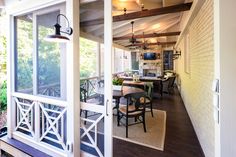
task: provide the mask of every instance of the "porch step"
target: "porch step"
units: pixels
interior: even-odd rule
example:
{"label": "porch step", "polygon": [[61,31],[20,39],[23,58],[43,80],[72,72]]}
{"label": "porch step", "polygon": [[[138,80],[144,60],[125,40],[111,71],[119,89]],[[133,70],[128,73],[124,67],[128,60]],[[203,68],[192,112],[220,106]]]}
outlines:
{"label": "porch step", "polygon": [[0,138],[0,157],[1,157],[1,150],[2,150],[15,157],[52,157],[47,154],[36,149],[17,140],[8,138],[7,136],[4,136]]}

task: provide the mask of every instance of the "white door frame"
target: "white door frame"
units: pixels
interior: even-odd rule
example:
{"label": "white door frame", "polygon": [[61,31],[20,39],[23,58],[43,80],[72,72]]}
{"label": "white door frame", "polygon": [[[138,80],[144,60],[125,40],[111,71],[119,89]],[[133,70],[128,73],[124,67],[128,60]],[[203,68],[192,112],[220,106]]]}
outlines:
{"label": "white door frame", "polygon": [[105,157],[112,157],[113,155],[113,148],[112,133],[113,127],[112,123],[113,123],[112,117],[113,119],[112,106],[112,44],[113,40],[112,29],[112,21],[113,23],[112,14],[112,1],[110,0],[105,0],[104,3],[105,3],[104,6],[104,60],[106,64],[106,66],[104,63],[104,69],[105,93],[105,100],[107,101],[105,105],[106,109],[105,122],[105,128],[104,130],[106,134],[105,139]]}
{"label": "white door frame", "polygon": [[223,0],[225,1],[218,0],[214,0],[214,24],[215,30],[214,34],[215,34],[214,38],[216,38],[214,43],[215,47],[215,51],[217,56],[217,62],[218,66],[217,69],[219,77],[220,85],[219,83],[220,88],[219,97],[219,123],[216,129],[217,132],[216,137],[217,142],[215,147],[216,151],[216,157],[230,157],[235,156],[236,152],[236,143],[235,145],[236,136],[235,131],[236,127],[235,122],[236,116],[235,112],[236,108],[235,103],[235,90],[236,86],[235,82],[236,76],[236,69],[235,71],[236,64],[235,60],[236,56],[236,43],[235,45],[236,38],[235,34],[236,34],[235,28],[236,28],[236,21],[226,17],[232,17],[235,13],[236,0]]}
{"label": "white door frame", "polygon": [[[113,119],[112,106],[112,61],[113,63],[112,56],[112,1],[106,0],[104,2],[104,60],[103,58],[104,64],[103,63],[104,69],[104,104],[103,106],[99,105],[82,102],[80,104],[81,109],[98,113],[100,113],[99,117],[96,120],[92,121],[88,119],[84,118],[81,118],[82,122],[80,127],[84,130],[84,132],[81,136],[82,140],[84,136],[88,136],[89,140],[90,140],[91,144],[81,140],[81,143],[93,148],[96,150],[99,156],[103,156],[103,155],[97,145],[97,131],[95,128],[95,139],[92,139],[89,134],[92,128],[93,125],[96,129],[98,123],[104,118],[104,156],[107,157],[112,157],[113,155],[113,151],[112,130],[113,126],[112,124],[113,122],[112,117]],[[86,129],[83,125],[83,121],[88,121],[94,123]],[[101,60],[100,57],[99,60]],[[88,153],[87,151],[86,154]]]}
{"label": "white door frame", "polygon": [[[220,64],[219,66],[220,60],[220,47],[219,40],[220,42],[219,29],[219,0],[214,0],[214,36],[214,56],[215,54],[214,61],[214,74],[215,74],[214,78],[220,80]],[[220,157],[221,150],[220,145],[220,127],[219,120],[220,116],[219,105],[213,107],[215,120],[215,157]],[[219,98],[220,97],[220,93],[218,92],[214,92],[214,96]]]}
{"label": "white door frame", "polygon": [[79,17],[80,13],[80,8],[79,1],[77,0],[67,0],[66,3],[66,15],[70,23],[70,27],[74,28],[73,29],[73,33],[70,37],[71,42],[68,42],[67,47],[67,68],[66,66],[67,72],[67,101],[69,105],[68,110],[67,118],[71,120],[71,121],[68,125],[68,131],[67,135],[69,140],[67,144],[67,146],[72,148],[68,152],[67,156],[74,157],[79,157],[80,155],[80,102],[80,96],[79,98],[80,92],[80,70],[79,72],[80,67],[79,56],[80,58],[79,51],[80,25]]}

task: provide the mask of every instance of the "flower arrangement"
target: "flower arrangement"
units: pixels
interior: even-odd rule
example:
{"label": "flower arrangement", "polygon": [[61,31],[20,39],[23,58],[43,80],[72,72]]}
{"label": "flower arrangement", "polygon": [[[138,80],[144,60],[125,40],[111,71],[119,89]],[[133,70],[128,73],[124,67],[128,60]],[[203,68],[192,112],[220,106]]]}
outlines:
{"label": "flower arrangement", "polygon": [[123,83],[123,79],[119,78],[116,76],[115,76],[112,81],[113,85],[122,85]]}
{"label": "flower arrangement", "polygon": [[122,91],[123,81],[123,79],[119,78],[116,76],[115,76],[112,81],[113,85],[113,90],[115,90]]}

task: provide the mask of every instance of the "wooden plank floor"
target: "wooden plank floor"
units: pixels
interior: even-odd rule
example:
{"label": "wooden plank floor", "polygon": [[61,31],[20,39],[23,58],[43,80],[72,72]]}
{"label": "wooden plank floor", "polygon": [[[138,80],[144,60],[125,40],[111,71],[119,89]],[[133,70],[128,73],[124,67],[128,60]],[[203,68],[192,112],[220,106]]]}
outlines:
{"label": "wooden plank floor", "polygon": [[177,90],[176,89],[174,95],[169,95],[165,94],[160,98],[155,99],[153,105],[155,109],[165,110],[167,113],[166,135],[165,142],[165,147],[163,152],[153,149],[145,147],[135,144],[116,139],[113,140],[113,156],[116,157],[204,157],[203,153],[196,135],[189,117],[187,113],[182,100]]}

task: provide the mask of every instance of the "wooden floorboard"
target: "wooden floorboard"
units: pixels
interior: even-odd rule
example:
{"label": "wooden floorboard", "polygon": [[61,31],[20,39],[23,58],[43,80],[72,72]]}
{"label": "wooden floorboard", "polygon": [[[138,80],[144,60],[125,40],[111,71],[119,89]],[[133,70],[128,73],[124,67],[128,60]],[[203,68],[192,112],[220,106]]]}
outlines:
{"label": "wooden floorboard", "polygon": [[171,95],[165,94],[161,97],[155,98],[153,105],[155,109],[165,110],[167,113],[166,131],[165,146],[164,151],[160,151],[135,144],[116,139],[113,140],[113,156],[116,157],[204,157],[204,155],[201,148],[195,132],[182,100],[177,90],[175,90],[174,94]]}

